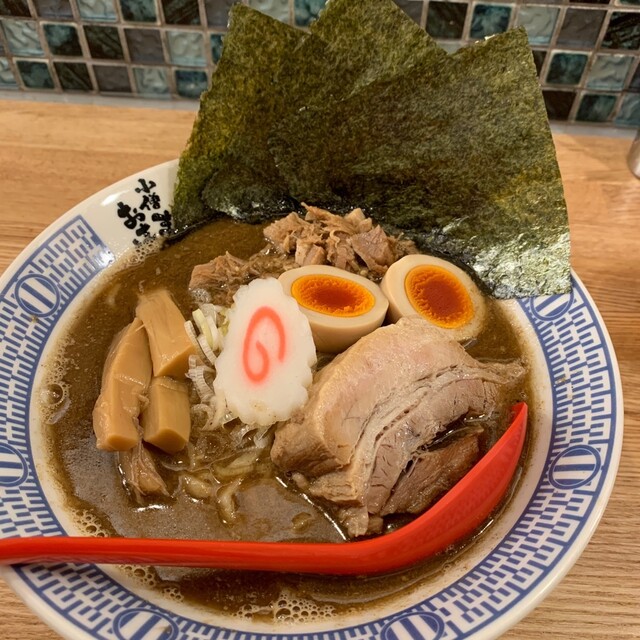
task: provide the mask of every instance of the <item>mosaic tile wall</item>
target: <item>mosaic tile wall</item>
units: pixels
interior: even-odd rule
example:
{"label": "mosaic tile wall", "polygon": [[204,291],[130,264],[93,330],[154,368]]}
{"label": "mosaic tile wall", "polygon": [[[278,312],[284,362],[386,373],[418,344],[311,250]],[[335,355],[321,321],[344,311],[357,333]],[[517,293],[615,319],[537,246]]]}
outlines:
{"label": "mosaic tile wall", "polygon": [[[220,56],[229,7],[236,1],[242,1],[278,19],[306,28],[325,4],[326,0],[0,0],[0,90],[86,93],[177,100],[195,100],[206,86]],[[401,8],[449,50],[520,24],[527,29],[549,114],[552,120],[603,123],[626,127],[640,126],[640,0],[519,0],[515,2],[487,0],[447,1],[441,0],[395,0]]]}

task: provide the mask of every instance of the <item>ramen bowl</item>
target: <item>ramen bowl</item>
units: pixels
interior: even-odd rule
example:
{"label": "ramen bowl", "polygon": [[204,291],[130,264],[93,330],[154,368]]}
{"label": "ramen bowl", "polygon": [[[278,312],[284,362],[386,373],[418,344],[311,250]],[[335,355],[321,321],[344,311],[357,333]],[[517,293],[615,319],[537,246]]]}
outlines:
{"label": "ramen bowl", "polygon": [[[320,605],[314,610],[294,597],[274,606],[271,618],[218,614],[147,586],[143,570],[137,573],[117,567],[86,565],[20,565],[2,568],[1,574],[18,595],[64,638],[99,638],[124,640],[232,638],[241,640],[295,637],[327,640],[425,638],[496,638],[538,604],[573,565],[594,531],[613,487],[622,442],[622,399],[615,355],[601,317],[582,283],[575,274],[571,293],[502,303],[521,336],[535,383],[528,458],[509,501],[485,532],[427,579],[369,606],[338,614]],[[4,274],[0,282],[0,533],[2,537],[79,535],[79,527],[65,507],[64,495],[47,460],[44,427],[39,417],[39,391],[44,377],[42,364],[53,351],[65,327],[104,278],[105,270],[139,243],[166,230],[170,224],[170,202],[178,163],[170,162],[142,172],[106,188],[70,210],[31,243]],[[153,211],[143,206],[153,196]]]}

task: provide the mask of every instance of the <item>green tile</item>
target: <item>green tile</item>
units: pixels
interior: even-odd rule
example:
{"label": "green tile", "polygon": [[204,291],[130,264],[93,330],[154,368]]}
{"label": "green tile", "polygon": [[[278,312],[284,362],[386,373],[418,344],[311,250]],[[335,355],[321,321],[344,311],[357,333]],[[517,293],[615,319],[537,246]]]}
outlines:
{"label": "green tile", "polygon": [[116,21],[117,16],[114,4],[114,0],[76,0],[81,17],[85,20],[92,21],[106,21],[111,22]]}
{"label": "green tile", "polygon": [[289,22],[289,4],[288,0],[248,0],[248,5],[280,21],[287,23]]}
{"label": "green tile", "polygon": [[549,43],[559,14],[559,9],[554,7],[533,5],[520,5],[516,21],[516,26],[522,26],[526,29],[530,44],[536,44],[540,45]]}
{"label": "green tile", "polygon": [[75,26],[67,24],[50,24],[44,24],[43,30],[50,50],[53,55],[71,56],[82,56],[82,49],[78,37],[77,31]]}
{"label": "green tile", "polygon": [[20,75],[25,86],[30,89],[45,89],[50,90],[54,88],[53,80],[47,63],[39,61],[17,60],[16,62]]}
{"label": "green tile", "polygon": [[168,83],[167,70],[162,67],[134,67],[133,71],[137,89],[139,94],[150,97],[169,97],[170,92]]}
{"label": "green tile", "polygon": [[11,54],[22,56],[40,56],[44,54],[38,33],[36,22],[29,20],[19,20],[3,19],[1,23]]}
{"label": "green tile", "polygon": [[319,14],[326,4],[326,0],[294,0],[295,21],[296,25],[305,27],[318,17]]}
{"label": "green tile", "polygon": [[169,30],[167,33],[167,39],[170,58],[172,63],[176,65],[191,66],[206,66],[206,61],[204,47],[204,40],[202,32],[191,31]]}
{"label": "green tile", "polygon": [[118,29],[113,26],[85,25],[84,30],[90,52],[92,57],[98,59],[109,59],[118,60],[124,58],[123,50]]}
{"label": "green tile", "polygon": [[471,38],[480,39],[492,35],[506,31],[509,25],[511,14],[511,7],[491,4],[477,4],[474,9],[470,33]]}
{"label": "green tile", "polygon": [[628,126],[635,126],[640,127],[640,94],[634,94],[630,93],[623,97],[615,122],[616,124]]}
{"label": "green tile", "polygon": [[547,82],[551,84],[561,84],[574,85],[579,84],[581,78],[588,61],[589,56],[587,54],[563,52],[555,52],[552,57],[547,74]]}
{"label": "green tile", "polygon": [[86,64],[82,63],[66,62],[55,62],[54,66],[58,79],[63,90],[68,91],[80,91],[85,92],[94,90]]}
{"label": "green tile", "polygon": [[17,89],[18,87],[17,82],[15,78],[8,59],[4,58],[0,58],[0,89]]}
{"label": "green tile", "polygon": [[591,89],[598,89],[611,91],[624,89],[626,78],[633,60],[632,56],[599,54],[596,58],[590,69],[587,79],[586,86]]}
{"label": "green tile", "polygon": [[617,97],[615,95],[593,94],[585,94],[582,98],[576,118],[577,121],[596,122],[606,122],[610,117],[615,105]]}
{"label": "green tile", "polygon": [[182,97],[193,99],[198,99],[203,91],[208,88],[208,79],[206,73],[203,71],[185,70],[179,69],[175,71],[175,77],[177,92]]}
{"label": "green tile", "polygon": [[152,23],[157,21],[157,10],[155,0],[120,0],[120,3],[123,19],[127,21],[136,22],[143,22]]}
{"label": "green tile", "polygon": [[210,42],[212,59],[215,63],[219,62],[220,58],[222,54],[223,44],[223,34],[210,34]]}

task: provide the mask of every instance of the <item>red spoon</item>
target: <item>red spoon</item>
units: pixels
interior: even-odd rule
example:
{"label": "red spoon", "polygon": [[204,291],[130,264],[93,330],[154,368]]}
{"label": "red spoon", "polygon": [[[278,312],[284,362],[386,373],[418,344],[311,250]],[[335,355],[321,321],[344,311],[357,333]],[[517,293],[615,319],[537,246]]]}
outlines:
{"label": "red spoon", "polygon": [[510,484],[521,454],[526,435],[527,405],[521,402],[513,408],[513,422],[504,434],[490,450],[458,483],[427,511],[407,525],[387,535],[351,543],[295,543],[76,537],[41,537],[0,540],[0,564],[44,562],[68,562],[118,564],[163,565],[341,575],[373,574],[399,570],[444,550],[452,544],[474,532],[489,516],[504,496]]}

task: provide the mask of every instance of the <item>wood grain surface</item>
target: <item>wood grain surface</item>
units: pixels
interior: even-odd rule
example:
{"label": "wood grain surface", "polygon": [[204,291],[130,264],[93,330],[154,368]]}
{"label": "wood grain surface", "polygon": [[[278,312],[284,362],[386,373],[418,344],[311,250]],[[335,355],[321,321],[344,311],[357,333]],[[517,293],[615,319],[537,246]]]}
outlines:
{"label": "wood grain surface", "polygon": [[[542,604],[503,637],[513,640],[531,640],[540,638],[621,639],[640,638],[640,181],[632,176],[624,162],[630,140],[593,136],[559,135],[555,138],[570,216],[573,266],[591,293],[610,332],[620,365],[625,399],[625,434],[621,465],[613,494],[602,521],[588,547],[561,583]],[[98,190],[130,174],[178,156],[189,135],[194,113],[179,111],[0,101],[0,273],[6,268],[27,243],[67,209]],[[9,640],[47,640],[59,637],[42,622],[0,581],[0,636]]]}

